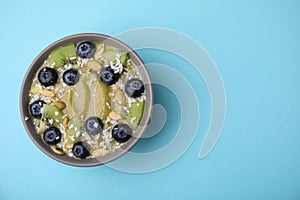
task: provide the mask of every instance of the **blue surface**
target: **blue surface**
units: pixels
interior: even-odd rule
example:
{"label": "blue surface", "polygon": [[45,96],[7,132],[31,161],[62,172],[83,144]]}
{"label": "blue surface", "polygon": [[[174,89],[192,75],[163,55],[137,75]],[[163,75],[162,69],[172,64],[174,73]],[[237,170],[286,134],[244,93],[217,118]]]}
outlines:
{"label": "blue surface", "polygon": [[[300,67],[300,2],[296,0],[280,1],[184,1],[176,3],[172,1],[128,1],[124,2],[100,1],[34,1],[12,1],[0,2],[0,51],[2,75],[1,80],[1,141],[0,200],[25,199],[66,199],[70,197],[74,199],[206,199],[214,200],[221,199],[278,199],[293,200],[300,199],[300,83],[299,79]],[[25,132],[19,116],[19,91],[24,74],[35,56],[46,46],[60,38],[71,34],[85,32],[95,32],[113,35],[131,28],[155,26],[173,29],[191,37],[205,48],[217,65],[223,78],[227,95],[227,116],[223,133],[217,145],[207,158],[199,160],[197,156],[209,119],[209,98],[202,80],[194,74],[191,67],[181,62],[192,70],[185,72],[171,55],[164,54],[155,58],[154,53],[145,51],[139,52],[145,62],[160,62],[172,66],[185,75],[195,87],[200,102],[201,120],[198,134],[192,145],[178,161],[162,170],[146,174],[129,174],[116,171],[105,166],[84,169],[67,166],[50,159],[35,147]],[[164,143],[171,138],[167,134],[172,134],[173,127],[169,125],[163,131],[167,136],[155,141]],[[176,101],[171,101],[169,109],[176,108]],[[134,151],[144,151],[139,143]],[[156,95],[163,91],[157,88]],[[148,146],[149,151],[154,149]]]}

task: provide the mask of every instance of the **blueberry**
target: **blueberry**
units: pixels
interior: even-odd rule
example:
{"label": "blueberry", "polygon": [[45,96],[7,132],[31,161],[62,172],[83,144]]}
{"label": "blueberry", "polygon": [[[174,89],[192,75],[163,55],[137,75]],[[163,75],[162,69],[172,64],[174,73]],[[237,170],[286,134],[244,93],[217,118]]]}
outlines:
{"label": "blueberry", "polygon": [[118,142],[123,143],[127,141],[131,138],[132,132],[131,128],[126,124],[122,123],[115,125],[112,129],[112,137]]}
{"label": "blueberry", "polygon": [[93,135],[96,135],[100,133],[102,130],[104,126],[103,122],[99,118],[95,117],[92,117],[88,118],[85,122],[84,127],[85,125],[85,129],[89,134]]}
{"label": "blueberry", "polygon": [[83,159],[90,155],[90,154],[86,146],[83,142],[79,141],[81,142],[78,142],[73,145],[72,152],[75,157]]}
{"label": "blueberry", "polygon": [[43,68],[39,71],[38,75],[38,79],[41,84],[46,87],[51,86],[55,84],[56,84],[56,83],[58,79],[58,75],[55,69],[47,67],[46,67],[44,68]]}
{"label": "blueberry", "polygon": [[46,102],[39,100],[38,100],[34,102],[30,105],[29,110],[30,114],[34,117],[40,119],[42,116],[42,110],[43,104]]}
{"label": "blueberry", "polygon": [[80,58],[90,58],[92,57],[94,53],[94,49],[95,49],[93,44],[90,42],[84,42],[80,43],[77,47],[77,53]]}
{"label": "blueberry", "polygon": [[120,76],[119,73],[114,73],[114,70],[109,66],[110,67],[105,67],[100,73],[100,80],[106,85],[111,85],[115,83],[119,80]]}
{"label": "blueberry", "polygon": [[78,71],[73,69],[70,69],[66,71],[63,74],[63,80],[67,85],[72,86],[76,84],[79,80],[80,75],[79,75]]}
{"label": "blueberry", "polygon": [[51,127],[49,128],[44,131],[43,138],[44,142],[49,145],[54,145],[58,143],[59,141],[60,143],[61,137],[61,133],[59,129],[55,127]]}
{"label": "blueberry", "polygon": [[128,96],[134,98],[140,97],[144,91],[144,85],[142,81],[138,79],[132,79],[128,81],[127,82],[125,85],[125,91]]}

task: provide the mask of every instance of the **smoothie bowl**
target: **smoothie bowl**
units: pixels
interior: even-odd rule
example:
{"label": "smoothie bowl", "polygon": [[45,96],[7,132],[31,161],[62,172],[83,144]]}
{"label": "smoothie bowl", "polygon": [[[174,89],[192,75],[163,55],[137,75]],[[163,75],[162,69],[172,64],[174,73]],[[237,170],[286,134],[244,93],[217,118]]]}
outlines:
{"label": "smoothie bowl", "polygon": [[137,54],[129,47],[115,38],[99,34],[79,34],[64,38],[54,43],[41,52],[32,63],[27,72],[23,81],[20,97],[20,106],[22,120],[28,134],[35,144],[46,154],[57,161],[74,166],[94,166],[108,163],[129,151],[139,139],[145,130],[151,114],[152,100],[152,89],[148,72],[144,64]]}

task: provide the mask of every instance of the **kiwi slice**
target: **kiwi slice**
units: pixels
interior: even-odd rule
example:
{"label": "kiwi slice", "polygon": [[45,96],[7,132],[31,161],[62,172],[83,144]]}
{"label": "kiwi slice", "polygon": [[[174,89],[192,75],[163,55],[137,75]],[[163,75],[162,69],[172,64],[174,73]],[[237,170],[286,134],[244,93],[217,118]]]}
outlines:
{"label": "kiwi slice", "polygon": [[42,114],[42,118],[50,120],[53,120],[53,125],[59,127],[62,122],[63,124],[63,120],[62,118],[63,114],[55,105],[51,105],[45,104],[43,105]]}
{"label": "kiwi slice", "polygon": [[123,66],[124,65],[126,64],[127,56],[127,52],[119,50],[117,50],[109,49],[105,51],[102,56],[103,58],[107,63],[108,64],[109,64],[111,60],[112,61],[114,62],[117,57],[117,54],[121,55],[120,56],[120,62]]}
{"label": "kiwi slice", "polygon": [[77,56],[76,51],[76,49],[75,44],[69,44],[71,45],[63,46],[58,48],[52,52],[47,60],[48,63],[51,64],[55,62],[55,68],[59,68],[64,66],[66,64],[70,64],[68,63],[74,64],[75,60],[73,60],[69,59]]}
{"label": "kiwi slice", "polygon": [[138,126],[139,125],[143,115],[144,109],[145,100],[140,102],[134,102],[132,103],[130,108],[129,109],[128,121],[133,129],[135,130]]}

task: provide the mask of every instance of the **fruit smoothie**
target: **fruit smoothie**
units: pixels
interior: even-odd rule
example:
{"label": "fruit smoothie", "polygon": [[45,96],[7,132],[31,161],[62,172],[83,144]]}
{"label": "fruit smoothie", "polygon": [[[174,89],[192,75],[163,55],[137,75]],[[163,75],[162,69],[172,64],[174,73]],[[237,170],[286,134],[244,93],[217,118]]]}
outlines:
{"label": "fruit smoothie", "polygon": [[112,46],[97,42],[83,41],[78,43],[59,47],[50,53],[48,57],[41,66],[34,77],[29,94],[29,107],[30,118],[34,124],[36,132],[40,137],[55,153],[63,155],[65,154],[76,159],[86,159],[100,157],[104,156],[120,148],[133,136],[135,131],[139,125],[143,115],[145,102],[145,86],[142,78],[139,72],[139,67],[135,65],[130,58],[128,53]]}

